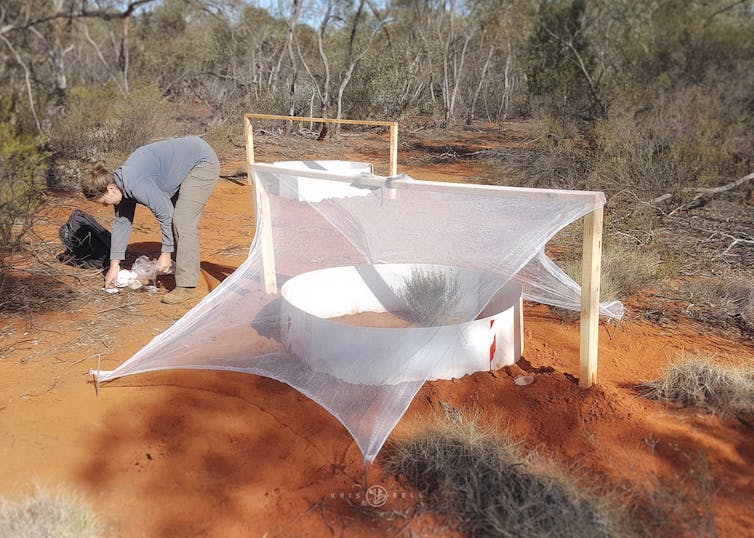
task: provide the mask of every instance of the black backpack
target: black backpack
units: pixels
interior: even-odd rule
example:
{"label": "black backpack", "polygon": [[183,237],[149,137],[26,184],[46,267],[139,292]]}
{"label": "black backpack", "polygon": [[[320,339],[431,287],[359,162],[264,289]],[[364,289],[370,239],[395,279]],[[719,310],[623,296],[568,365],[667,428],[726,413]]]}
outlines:
{"label": "black backpack", "polygon": [[109,260],[111,240],[111,233],[106,229],[91,215],[76,208],[67,221],[59,230],[59,235],[62,243],[67,248],[67,252],[60,256],[60,260],[73,266],[102,269],[109,264]]}

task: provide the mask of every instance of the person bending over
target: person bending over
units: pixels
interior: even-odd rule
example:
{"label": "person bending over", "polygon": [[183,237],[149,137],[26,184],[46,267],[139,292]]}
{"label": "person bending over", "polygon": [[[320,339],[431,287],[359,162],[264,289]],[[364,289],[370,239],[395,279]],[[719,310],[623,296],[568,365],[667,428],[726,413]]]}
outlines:
{"label": "person bending over", "polygon": [[163,303],[178,304],[196,296],[200,265],[200,251],[198,223],[204,208],[219,178],[219,161],[212,147],[196,135],[148,144],[135,150],[114,173],[99,165],[82,180],[82,190],[88,199],[107,206],[114,205],[115,217],[112,232],[109,268],[105,277],[106,288],[116,286],[121,261],[125,259],[125,254],[132,228],[136,204],[146,205],[159,221],[162,234],[161,253],[157,261],[157,271],[162,272],[169,270],[172,255],[176,261],[175,275],[176,287],[162,298]]}

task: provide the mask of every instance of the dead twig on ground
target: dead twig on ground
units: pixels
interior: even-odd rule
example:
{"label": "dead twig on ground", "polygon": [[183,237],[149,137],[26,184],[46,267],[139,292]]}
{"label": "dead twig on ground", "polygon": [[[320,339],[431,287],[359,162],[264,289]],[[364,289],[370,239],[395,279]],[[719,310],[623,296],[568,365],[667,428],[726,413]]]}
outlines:
{"label": "dead twig on ground", "polygon": [[19,398],[23,398],[38,397],[44,394],[51,392],[56,386],[59,380],[59,377],[56,377],[50,387],[44,391],[37,393],[25,393],[20,395]]}
{"label": "dead twig on ground", "polygon": [[334,529],[330,524],[325,515],[325,508],[324,503],[318,503],[320,507],[320,513],[323,521],[330,531],[331,535],[335,535],[335,531]]}
{"label": "dead twig on ground", "polygon": [[142,305],[147,303],[137,301],[136,302],[132,302],[124,304],[118,305],[105,309],[95,312],[94,315],[98,315],[104,313],[116,310],[128,308],[129,307]]}
{"label": "dead twig on ground", "polygon": [[7,345],[0,348],[0,354],[4,355],[12,350],[20,344],[27,342],[35,342],[39,340],[36,338],[31,338],[29,339],[25,339],[17,341]]}
{"label": "dead twig on ground", "polygon": [[240,170],[232,174],[221,174],[219,177],[230,181],[236,184],[244,186],[247,184],[247,180],[248,174],[244,171]]}

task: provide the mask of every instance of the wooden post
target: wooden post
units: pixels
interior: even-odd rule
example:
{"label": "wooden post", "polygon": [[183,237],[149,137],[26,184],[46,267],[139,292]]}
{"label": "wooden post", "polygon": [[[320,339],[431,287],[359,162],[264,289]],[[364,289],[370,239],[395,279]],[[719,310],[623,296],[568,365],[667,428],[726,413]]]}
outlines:
{"label": "wooden post", "polygon": [[250,165],[255,163],[253,141],[253,126],[251,122],[251,118],[244,114],[244,131],[246,148],[247,166],[247,184],[252,185],[252,175]]}
{"label": "wooden post", "polygon": [[397,161],[398,139],[398,126],[397,122],[393,122],[390,128],[390,148],[389,167],[390,167],[388,175],[393,176],[397,175]]}
{"label": "wooden post", "polygon": [[261,227],[260,234],[260,238],[262,246],[262,255],[263,275],[264,291],[269,294],[276,294],[278,290],[277,286],[276,271],[276,266],[272,230],[272,225],[269,201],[269,196],[263,187],[257,186],[256,191],[257,205],[256,203],[257,219],[257,226]]}
{"label": "wooden post", "polygon": [[603,215],[603,208],[599,207],[584,217],[582,265],[580,337],[580,353],[579,386],[587,388],[596,383],[597,375],[600,281],[601,269],[601,250]]}
{"label": "wooden post", "polygon": [[[255,211],[256,223],[262,246],[263,282],[264,291],[269,294],[277,293],[276,273],[271,216],[269,202],[269,197],[263,186],[257,185],[255,189]],[[253,137],[253,126],[249,117],[244,115],[244,129],[246,140],[247,172],[247,178],[248,184],[253,184],[251,166],[254,162]]]}

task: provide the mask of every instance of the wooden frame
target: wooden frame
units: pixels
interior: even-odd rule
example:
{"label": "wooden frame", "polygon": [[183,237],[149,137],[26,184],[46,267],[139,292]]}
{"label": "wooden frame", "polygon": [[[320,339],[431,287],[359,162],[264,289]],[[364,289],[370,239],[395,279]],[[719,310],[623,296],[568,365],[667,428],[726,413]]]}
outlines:
{"label": "wooden frame", "polygon": [[[587,388],[597,382],[600,279],[601,271],[601,252],[603,217],[603,206],[599,207],[584,216],[582,267],[582,289],[581,302],[579,386]],[[595,202],[602,197],[602,193],[591,191],[577,191],[508,187],[472,184],[459,184],[429,181],[416,181],[397,177],[390,182],[390,189],[424,189],[449,192],[468,191],[483,192],[489,195],[501,195],[509,191],[526,192],[535,192],[542,195],[567,195],[583,198],[590,198]],[[391,126],[390,175],[397,176],[397,125],[393,122],[361,122],[350,120],[333,120],[252,114],[246,114],[244,118],[249,182],[252,176],[252,166],[260,171],[279,172],[280,168],[265,164],[255,164],[251,119],[270,119]],[[262,227],[260,235],[262,250],[265,293],[277,294],[277,287],[268,198],[266,193],[258,192],[257,199],[258,220],[257,225]],[[353,183],[355,177],[336,173],[311,170],[295,172],[300,176]],[[383,187],[385,178],[377,176],[371,178],[358,178],[359,182]]]}
{"label": "wooden frame", "polygon": [[[247,163],[247,183],[252,185],[252,178],[251,165],[255,163],[253,128],[252,120],[271,120],[309,122],[389,127],[390,133],[389,172],[391,176],[397,175],[397,160],[398,126],[397,122],[381,121],[365,121],[345,119],[336,119],[301,117],[249,113],[244,115],[244,129]],[[260,236],[262,244],[262,255],[264,279],[264,289],[266,293],[273,294],[277,293],[277,284],[273,241],[269,211],[269,199],[266,193],[257,190],[256,195],[258,216],[256,224],[262,228]]]}
{"label": "wooden frame", "polygon": [[[298,117],[277,115],[259,114],[244,114],[244,129],[246,141],[247,160],[250,165],[255,162],[253,143],[253,129],[252,120],[268,120],[291,121],[356,125],[389,127],[390,131],[389,174],[391,176],[397,175],[398,123],[389,121],[376,121],[341,119]],[[250,170],[249,172],[249,182],[251,182]]]}

